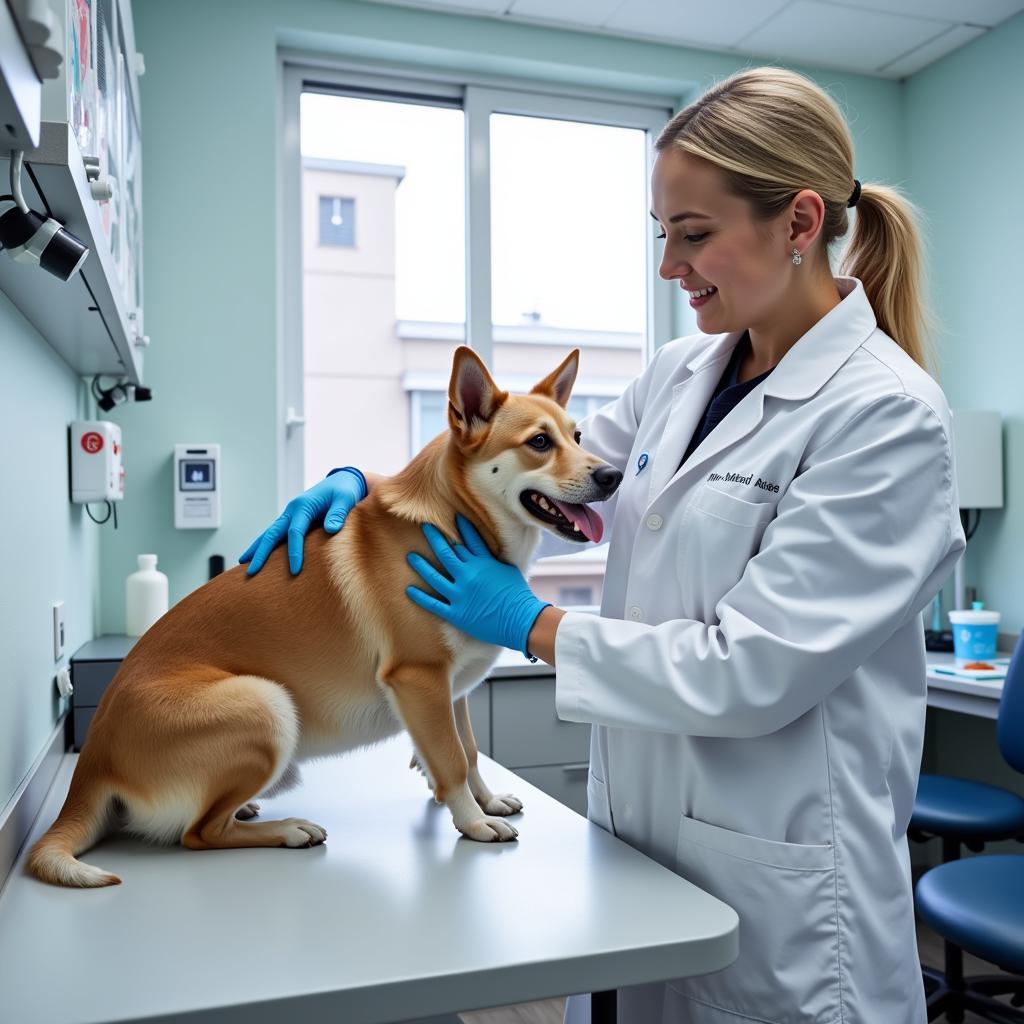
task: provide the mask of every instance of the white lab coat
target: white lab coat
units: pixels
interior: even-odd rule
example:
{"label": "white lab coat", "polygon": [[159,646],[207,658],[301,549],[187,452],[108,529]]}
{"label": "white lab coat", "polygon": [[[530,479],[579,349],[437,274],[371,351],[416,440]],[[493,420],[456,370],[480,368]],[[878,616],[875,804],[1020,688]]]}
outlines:
{"label": "white lab coat", "polygon": [[[685,337],[664,345],[622,396],[581,421],[582,445],[626,474],[614,499],[600,506],[610,542],[600,617],[570,611],[560,623],[555,646],[557,714],[564,720],[592,723],[589,819],[730,905],[740,917],[740,955],[734,965],[712,974],[619,991],[619,1024],[770,1022],[774,1024],[918,1024],[927,1020],[917,954],[906,830],[914,802],[925,724],[926,674],[921,615],[965,547],[955,491],[950,414],[940,387],[880,329],[859,280],[836,278],[842,298],[677,468],[740,334]],[[537,556],[579,549],[546,533]],[[566,1020],[587,1020],[589,1000],[573,999]]]}

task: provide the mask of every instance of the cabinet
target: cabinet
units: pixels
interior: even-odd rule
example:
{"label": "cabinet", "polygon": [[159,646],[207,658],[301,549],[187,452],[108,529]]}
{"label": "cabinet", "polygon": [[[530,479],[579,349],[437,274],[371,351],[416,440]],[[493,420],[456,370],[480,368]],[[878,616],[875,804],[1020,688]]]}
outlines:
{"label": "cabinet", "polygon": [[587,809],[587,776],[589,768],[590,725],[559,720],[555,709],[554,674],[537,676],[492,676],[487,685],[491,703],[491,757],[549,795],[583,815]]}
{"label": "cabinet", "polygon": [[[80,271],[66,283],[34,267],[0,257],[0,289],[80,375],[111,374],[141,384],[145,337],[143,316],[141,124],[138,81],[144,65],[135,50],[130,0],[38,0],[48,4],[64,32],[63,60],[57,76],[42,83],[42,120],[38,146],[25,150],[24,195],[30,208],[50,213],[91,249]],[[9,153],[0,146],[0,174],[6,182],[9,172]]]}
{"label": "cabinet", "polygon": [[83,645],[71,658],[72,698],[72,712],[73,750],[80,750],[102,694],[120,667],[122,659],[127,655],[137,638],[119,635],[105,635]]}

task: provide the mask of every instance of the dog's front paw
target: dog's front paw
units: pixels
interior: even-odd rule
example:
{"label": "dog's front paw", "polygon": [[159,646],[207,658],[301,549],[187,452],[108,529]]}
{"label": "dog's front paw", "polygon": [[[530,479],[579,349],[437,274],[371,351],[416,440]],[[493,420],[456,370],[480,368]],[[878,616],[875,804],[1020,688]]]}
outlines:
{"label": "dog's front paw", "polygon": [[489,815],[505,816],[521,812],[523,807],[522,800],[511,794],[493,794],[485,801],[480,802],[482,809]]}
{"label": "dog's front paw", "polygon": [[282,845],[291,848],[304,848],[323,844],[327,837],[327,832],[323,827],[305,819],[297,818],[289,818],[283,820],[279,823],[282,827],[281,831]]}
{"label": "dog's front paw", "polygon": [[518,839],[518,831],[512,826],[500,818],[494,817],[483,817],[458,828],[465,836],[480,842],[503,842]]}

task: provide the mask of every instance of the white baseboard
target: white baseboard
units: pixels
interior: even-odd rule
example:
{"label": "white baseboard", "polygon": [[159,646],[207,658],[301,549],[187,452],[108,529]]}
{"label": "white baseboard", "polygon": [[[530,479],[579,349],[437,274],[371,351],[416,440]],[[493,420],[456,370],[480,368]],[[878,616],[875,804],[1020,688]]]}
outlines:
{"label": "white baseboard", "polygon": [[17,790],[0,813],[0,889],[1,891],[33,825],[45,798],[53,782],[66,749],[65,735],[68,712],[65,712],[58,721],[39,755]]}

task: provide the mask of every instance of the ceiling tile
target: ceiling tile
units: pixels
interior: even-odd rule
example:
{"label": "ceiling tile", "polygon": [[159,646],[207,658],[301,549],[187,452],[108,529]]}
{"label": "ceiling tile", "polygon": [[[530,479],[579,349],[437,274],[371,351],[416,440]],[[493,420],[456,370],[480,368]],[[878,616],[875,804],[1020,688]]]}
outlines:
{"label": "ceiling tile", "polygon": [[707,3],[696,0],[675,0],[671,3],[661,0],[625,0],[604,25],[606,31],[630,32],[673,44],[691,43],[705,47],[728,48],[786,6],[787,0],[717,0],[711,8]]}
{"label": "ceiling tile", "polygon": [[592,28],[601,26],[624,0],[513,0],[508,14],[514,18],[518,16],[572,26],[587,26]]}
{"label": "ceiling tile", "polygon": [[897,79],[907,77],[985,33],[987,29],[965,25],[954,25],[943,35],[897,59],[892,63],[881,68],[881,72],[885,77]]}
{"label": "ceiling tile", "polygon": [[695,0],[362,0],[368,2],[540,24],[720,51],[733,51],[767,60],[791,61],[895,78],[904,78],[979,36],[978,26],[995,26],[1024,9],[1024,0],[716,0],[713,10]]}
{"label": "ceiling tile", "polygon": [[949,22],[877,12],[868,13],[851,7],[843,7],[806,0],[796,0],[768,22],[738,42],[739,50],[753,54],[817,65],[828,66],[870,73],[937,37],[949,27]]}
{"label": "ceiling tile", "polygon": [[1024,9],[1024,0],[822,0],[822,2],[855,7],[866,10],[931,18],[972,25],[982,25],[992,27]]}

